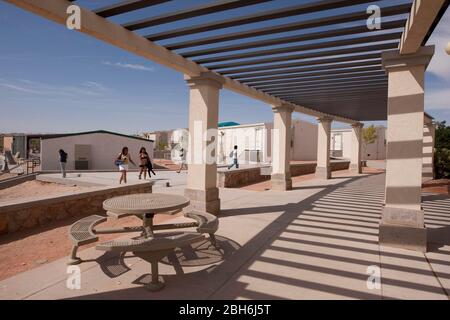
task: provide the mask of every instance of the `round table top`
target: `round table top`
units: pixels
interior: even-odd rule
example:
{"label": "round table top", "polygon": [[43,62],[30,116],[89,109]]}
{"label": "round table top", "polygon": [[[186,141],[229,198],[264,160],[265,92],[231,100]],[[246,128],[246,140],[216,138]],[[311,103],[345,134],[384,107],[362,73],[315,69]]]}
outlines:
{"label": "round table top", "polygon": [[121,214],[122,213],[127,214],[138,214],[157,213],[171,211],[183,208],[189,205],[190,202],[188,198],[178,195],[151,193],[144,193],[142,194],[135,194],[120,196],[105,200],[103,203],[103,208],[108,211]]}

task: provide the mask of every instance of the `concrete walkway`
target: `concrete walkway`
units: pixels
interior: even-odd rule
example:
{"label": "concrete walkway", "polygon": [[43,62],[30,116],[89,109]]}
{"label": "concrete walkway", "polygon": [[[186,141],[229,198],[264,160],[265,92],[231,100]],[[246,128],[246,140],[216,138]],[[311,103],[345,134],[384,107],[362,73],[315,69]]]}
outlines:
{"label": "concrete walkway", "polygon": [[[234,189],[221,189],[222,209],[218,234],[223,250],[222,254],[194,248],[178,252],[178,259],[170,258],[171,264],[160,263],[160,272],[167,285],[164,290],[156,293],[149,292],[141,286],[149,281],[150,265],[129,253],[125,257],[103,256],[93,248],[81,251],[81,258],[92,260],[81,265],[81,290],[68,290],[66,283],[68,277],[64,258],[0,282],[0,299],[7,299],[271,299],[449,299],[450,287],[450,198],[443,196],[424,195],[424,205],[431,243],[430,252],[425,255],[411,251],[382,247],[377,244],[378,225],[383,198],[384,174],[368,176],[336,178],[328,181],[310,180],[294,186],[294,190],[289,192],[266,191],[262,192]],[[370,271],[381,274],[381,287],[369,289],[367,285]],[[169,188],[156,188],[155,192],[183,193],[184,184]]]}

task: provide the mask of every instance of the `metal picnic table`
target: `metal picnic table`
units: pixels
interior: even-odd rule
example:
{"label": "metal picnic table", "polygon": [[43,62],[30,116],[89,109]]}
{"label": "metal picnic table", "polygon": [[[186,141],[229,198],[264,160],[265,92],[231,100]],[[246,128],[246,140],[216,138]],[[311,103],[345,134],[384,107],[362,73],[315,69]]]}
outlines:
{"label": "metal picnic table", "polygon": [[[179,212],[190,204],[190,200],[183,196],[169,194],[147,193],[135,194],[120,196],[105,200],[103,203],[103,207],[107,212],[109,216],[119,218],[132,215],[138,216],[143,222],[143,236],[147,237],[153,237],[154,226],[153,221],[155,214],[175,214]],[[169,225],[172,227],[176,228],[176,225]]]}

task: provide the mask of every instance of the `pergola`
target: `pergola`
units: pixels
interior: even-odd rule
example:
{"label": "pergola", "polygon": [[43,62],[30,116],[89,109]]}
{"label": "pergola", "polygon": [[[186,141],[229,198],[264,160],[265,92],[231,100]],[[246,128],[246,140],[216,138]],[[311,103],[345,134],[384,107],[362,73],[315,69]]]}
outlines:
{"label": "pergola", "polygon": [[[434,46],[427,46],[428,39],[449,5],[450,0],[338,0],[294,1],[289,5],[280,0],[221,0],[186,8],[179,1],[157,0],[112,0],[108,7],[88,9],[81,7],[81,32],[183,73],[190,88],[190,103],[189,120],[190,136],[189,151],[200,145],[200,153],[204,155],[216,139],[204,140],[203,131],[218,128],[219,89],[228,89],[271,105],[274,112],[274,128],[278,133],[273,141],[272,174],[272,189],[287,190],[292,188],[289,164],[289,149],[292,112],[298,112],[317,117],[319,124],[316,176],[326,179],[331,178],[330,163],[330,133],[332,120],[351,124],[353,128],[352,169],[361,174],[361,121],[388,120],[387,151],[386,196],[380,229],[380,243],[426,251],[426,232],[421,205],[421,190],[423,167],[431,165],[433,142],[433,125],[424,114],[424,79],[426,68],[434,53]],[[195,153],[189,152],[190,161],[186,193],[193,207],[217,214],[220,210],[219,192],[216,186],[217,165],[195,161]],[[5,0],[10,3],[66,26],[68,6],[78,2],[65,0]],[[151,7],[167,5],[167,1],[179,5],[178,9],[136,20],[121,21],[131,12],[151,12]],[[372,13],[366,9],[373,4],[381,8],[382,22],[380,28],[367,25]],[[202,123],[202,131],[194,130],[196,123]],[[424,143],[424,131],[431,140]],[[201,16],[208,22],[197,22]]]}

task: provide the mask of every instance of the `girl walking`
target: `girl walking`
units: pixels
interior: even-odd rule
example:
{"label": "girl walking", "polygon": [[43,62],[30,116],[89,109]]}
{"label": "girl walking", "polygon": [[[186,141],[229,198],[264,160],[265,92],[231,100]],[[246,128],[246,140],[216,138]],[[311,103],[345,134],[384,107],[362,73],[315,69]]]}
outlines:
{"label": "girl walking", "polygon": [[[143,146],[140,150],[139,154],[140,164],[140,168],[139,179],[142,179],[142,173],[144,176],[144,181],[146,178],[147,173],[149,162],[150,164],[150,158],[144,147]],[[149,173],[149,178],[150,176],[150,171]]]}
{"label": "girl walking", "polygon": [[124,147],[121,152],[118,156],[116,160],[116,164],[117,164],[121,173],[119,183],[120,185],[122,182],[127,183],[127,172],[129,169],[129,165],[130,161],[133,165],[137,166],[136,165],[130,157],[128,147]]}

